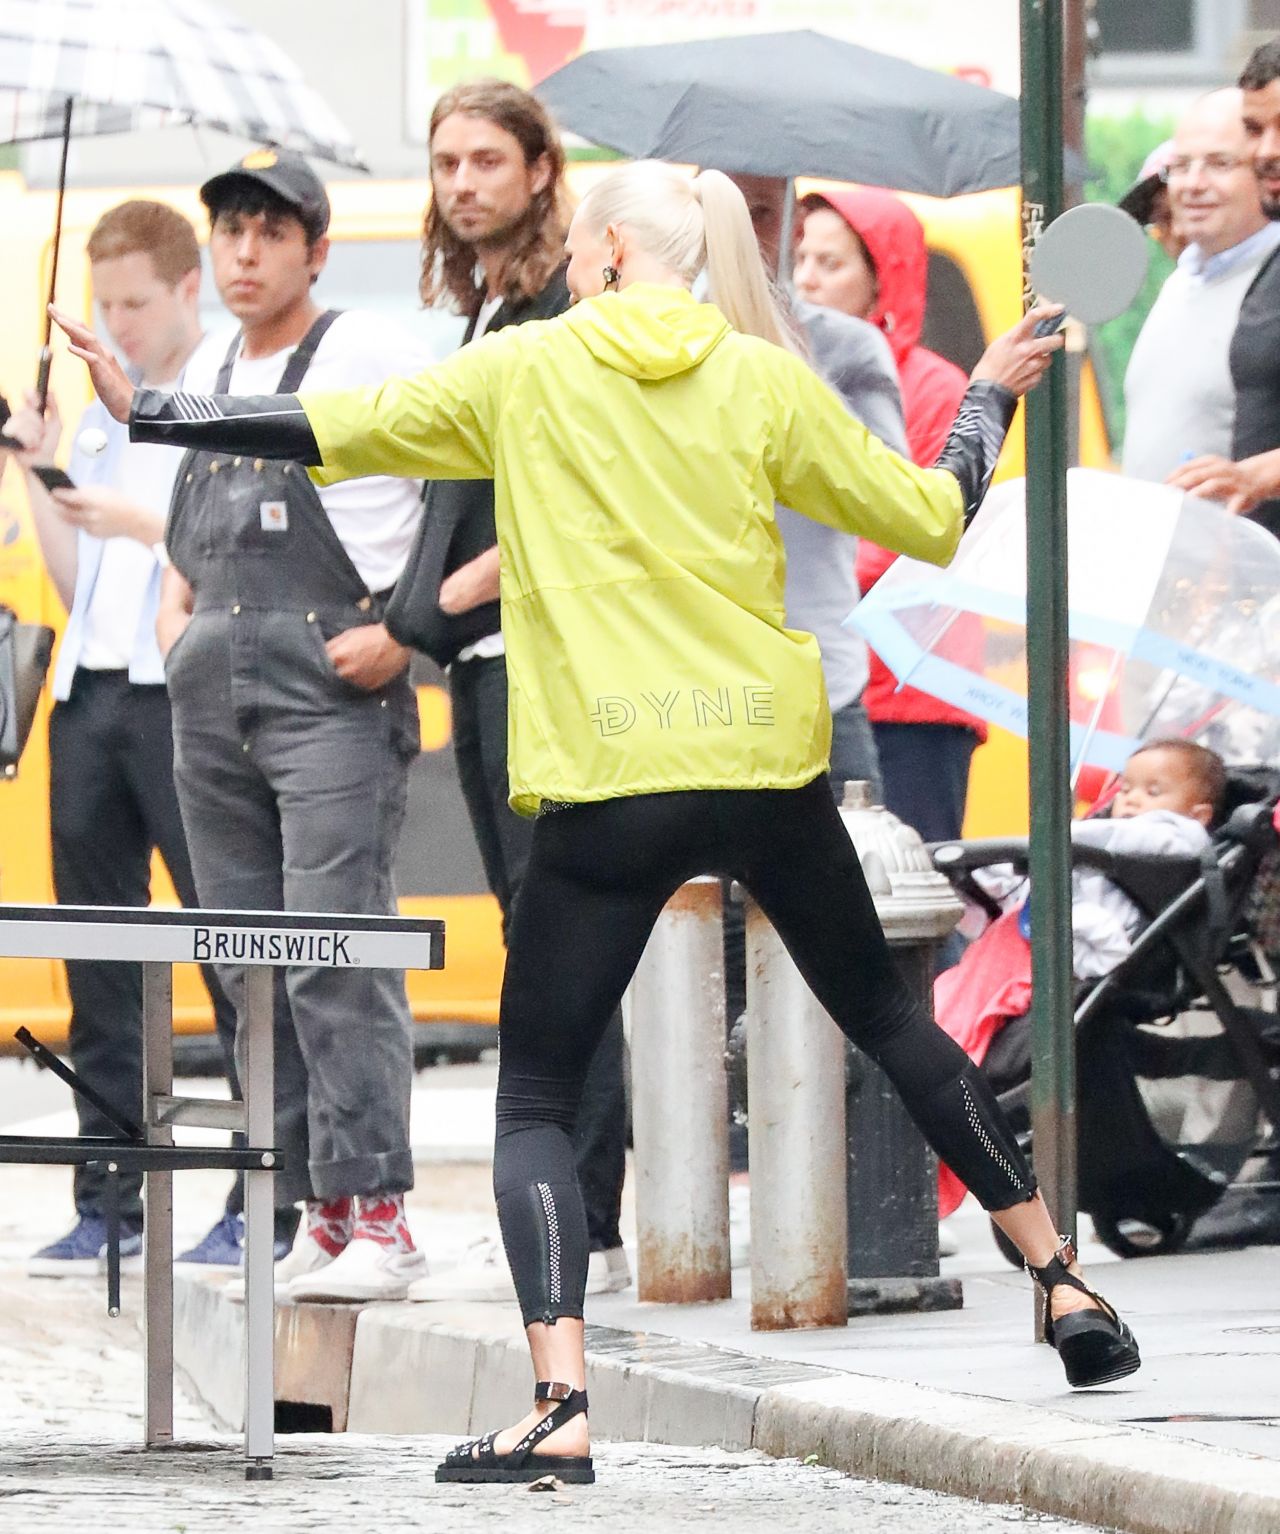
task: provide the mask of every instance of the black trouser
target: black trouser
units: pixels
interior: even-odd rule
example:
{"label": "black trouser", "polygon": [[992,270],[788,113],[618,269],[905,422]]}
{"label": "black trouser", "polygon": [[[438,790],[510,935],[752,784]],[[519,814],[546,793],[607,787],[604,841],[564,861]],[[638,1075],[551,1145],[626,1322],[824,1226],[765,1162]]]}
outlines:
{"label": "black trouser", "polygon": [[1035,1181],[981,1073],[919,1006],[901,978],[880,928],[857,856],[823,777],[796,791],[682,791],[555,808],[536,822],[530,866],[513,920],[502,1004],[494,1184],[503,1236],[526,1323],[581,1315],[588,1242],[573,1162],[571,1132],[587,1065],[667,899],[690,877],[707,872],[738,879],[752,892],[819,1000],[847,1035],[883,1067],[931,1144],[989,1209],[1005,1209],[1033,1196]]}
{"label": "black trouser", "polygon": [[[462,790],[490,889],[502,908],[504,938],[529,861],[535,822],[514,812],[508,804],[507,735],[507,683],[505,659],[500,656],[455,663],[449,671],[455,756]],[[574,1156],[586,1214],[590,1251],[610,1250],[622,1244],[619,1223],[625,1167],[626,1127],[623,1026],[620,1008],[610,1018],[584,1080],[574,1130]]]}
{"label": "black trouser", "polygon": [[[170,705],[163,685],[131,685],[125,672],[78,670],[68,699],[55,705],[50,717],[50,809],[55,893],[60,904],[146,906],[149,900],[151,854],[158,846],[183,905],[198,904],[173,780]],[[109,1102],[136,1121],[142,1117],[142,971],[137,963],[81,961],[65,964],[71,1001],[70,1055],[73,1068]],[[239,1096],[234,1073],[235,1015],[211,967],[203,968],[233,1094]],[[74,1201],[80,1214],[102,1215],[105,1173],[87,1165],[74,1171]],[[121,1175],[121,1215],[132,1224],[141,1223],[141,1176]],[[76,1098],[80,1135],[109,1135],[118,1132],[94,1107]],[[234,1190],[228,1208],[238,1209],[238,1190]]]}

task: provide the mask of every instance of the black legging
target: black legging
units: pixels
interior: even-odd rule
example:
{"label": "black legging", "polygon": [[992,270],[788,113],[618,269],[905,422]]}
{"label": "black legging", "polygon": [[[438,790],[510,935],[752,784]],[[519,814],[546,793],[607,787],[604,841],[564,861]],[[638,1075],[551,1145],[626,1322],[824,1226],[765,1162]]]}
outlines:
{"label": "black legging", "polygon": [[798,790],[683,791],[544,808],[535,827],[530,863],[513,921],[502,997],[494,1186],[502,1232],[526,1324],[581,1315],[589,1246],[574,1167],[572,1132],[582,1080],[599,1038],[631,977],[663,905],[687,878],[708,873],[736,878],[752,892],[815,994],[844,1032],[885,1070],[928,1140],[988,1209],[1005,1209],[1034,1195],[1035,1180],[983,1076],[950,1038],[930,1021],[901,979],[880,927],[859,863],[823,776]]}

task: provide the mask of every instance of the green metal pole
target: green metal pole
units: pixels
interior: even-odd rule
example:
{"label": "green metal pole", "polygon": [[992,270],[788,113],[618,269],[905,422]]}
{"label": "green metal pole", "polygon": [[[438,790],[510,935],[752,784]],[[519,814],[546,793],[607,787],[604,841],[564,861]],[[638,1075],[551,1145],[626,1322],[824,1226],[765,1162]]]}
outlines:
{"label": "green metal pole", "polygon": [[[1063,354],[1058,352],[1047,376],[1026,402],[1027,518],[1027,641],[1031,826],[1030,861],[1033,1001],[1031,1103],[1035,1167],[1043,1194],[1060,1231],[1074,1236],[1076,1209],[1076,1135],[1070,905],[1070,791],[1067,698],[1067,379]],[[1021,0],[1022,95],[1022,221],[1024,268],[1043,229],[1063,211],[1063,0]]]}

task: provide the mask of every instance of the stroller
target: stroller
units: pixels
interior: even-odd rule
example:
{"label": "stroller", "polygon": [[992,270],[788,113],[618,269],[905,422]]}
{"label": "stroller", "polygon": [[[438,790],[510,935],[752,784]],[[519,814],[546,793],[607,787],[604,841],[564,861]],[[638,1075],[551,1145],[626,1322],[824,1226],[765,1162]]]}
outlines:
{"label": "stroller", "polygon": [[[1235,1186],[1267,1200],[1280,1196],[1280,1181],[1271,1180],[1280,1159],[1280,1027],[1274,957],[1280,949],[1280,839],[1273,825],[1280,775],[1267,769],[1233,769],[1219,826],[1202,856],[1120,854],[1073,843],[1073,865],[1101,871],[1138,905],[1144,921],[1128,955],[1102,979],[1078,984],[1075,1011],[1079,1208],[1091,1216],[1099,1240],[1122,1257],[1169,1253],[1186,1243],[1193,1224]],[[1012,1019],[995,1035],[982,1065],[1024,1148],[1030,1154],[1030,1016]],[[976,870],[1000,863],[1026,872],[1029,842],[1021,839],[933,844],[933,861],[961,896],[997,918],[1001,909],[974,878]],[[1021,1257],[993,1225],[997,1243],[1008,1259],[1021,1266]]]}

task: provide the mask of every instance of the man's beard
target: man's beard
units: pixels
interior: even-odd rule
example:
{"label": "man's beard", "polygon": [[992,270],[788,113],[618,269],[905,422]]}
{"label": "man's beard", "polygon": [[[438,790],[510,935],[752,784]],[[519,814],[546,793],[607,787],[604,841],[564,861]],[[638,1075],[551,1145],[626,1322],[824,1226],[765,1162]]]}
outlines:
{"label": "man's beard", "polygon": [[477,253],[486,252],[501,252],[508,249],[524,231],[528,221],[530,209],[526,208],[519,215],[505,223],[481,235],[473,235],[469,237],[454,229],[455,236],[462,244],[471,246]]}
{"label": "man's beard", "polygon": [[[1280,195],[1269,196],[1259,184],[1259,192],[1262,211],[1269,220],[1280,220]],[[1254,168],[1260,182],[1262,177],[1270,179],[1280,179],[1280,161],[1266,161],[1256,162]]]}

